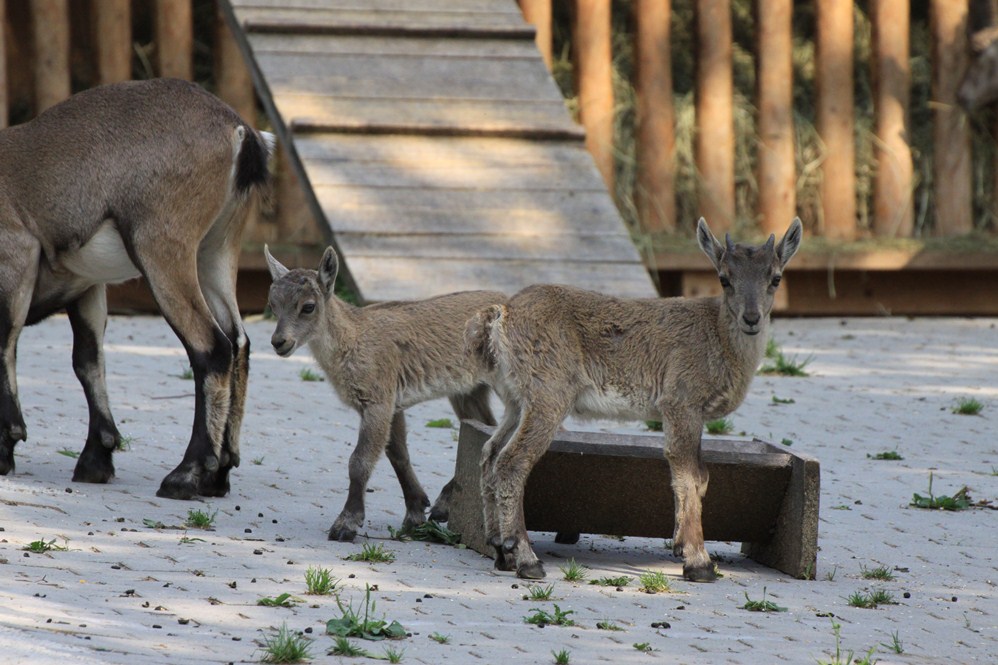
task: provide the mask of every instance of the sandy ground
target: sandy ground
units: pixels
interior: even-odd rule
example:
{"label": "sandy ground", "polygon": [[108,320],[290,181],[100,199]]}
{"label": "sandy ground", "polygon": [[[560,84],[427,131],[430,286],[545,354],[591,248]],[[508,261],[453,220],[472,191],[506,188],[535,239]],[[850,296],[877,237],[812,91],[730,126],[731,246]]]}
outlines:
{"label": "sandy ground", "polygon": [[[315,661],[338,662],[324,624],[342,614],[332,596],[305,596],[304,573],[309,566],[328,567],[339,581],[340,599],[360,610],[366,585],[372,585],[376,616],[399,621],[412,635],[391,645],[410,663],[552,663],[554,651],[567,650],[572,663],[810,663],[835,657],[834,622],[840,625],[842,657],[874,650],[880,663],[998,663],[998,512],[985,506],[953,513],[911,508],[913,493],[927,494],[931,471],[935,495],[951,495],[966,485],[975,501],[998,499],[998,335],[995,320],[818,319],[776,321],[774,336],[787,354],[811,358],[808,378],[759,376],[733,420],[735,430],[776,442],[784,440],[821,461],[820,551],[815,581],[795,580],[741,557],[737,543],[708,543],[725,576],[712,585],[683,582],[680,563],[656,540],[585,535],[577,545],[556,545],[550,533],[533,534],[536,551],[547,561],[553,601],[524,601],[525,585],[469,549],[389,539],[404,515],[400,492],[387,460],[379,465],[368,489],[366,533],[351,544],[328,542],[324,535],[345,501],[348,457],[356,438],[357,420],[322,382],[304,382],[298,372],[316,366],[306,351],[282,360],[268,347],[273,325],[263,320],[248,324],[254,350],[241,467],[233,471],[231,495],[196,504],[155,498],[160,479],[183,457],[193,411],[192,382],[180,376],[188,365],[179,344],[160,318],[113,318],[106,344],[110,392],[115,414],[131,446],[116,456],[117,477],[106,486],[71,483],[74,460],[64,453],[82,449],[88,411],[70,366],[69,322],[58,316],[25,332],[19,347],[19,381],[29,440],[17,447],[17,473],[0,480],[0,661],[6,663],[212,663],[260,661],[262,640],[283,624],[310,637]],[[409,411],[410,446],[416,469],[432,499],[452,473],[457,431],[426,427],[428,420],[452,416],[445,401],[435,401]],[[564,581],[558,567],[572,557],[589,568],[588,579],[663,570],[673,591],[647,595],[635,580],[620,589]],[[577,625],[539,628],[523,622],[534,607],[553,612],[555,602]],[[373,542],[396,554],[394,564],[368,564],[344,560]],[[897,602],[869,610],[849,606],[850,594],[885,589]],[[218,513],[209,532],[182,527],[192,507]],[[760,614],[742,609],[746,598],[771,599],[786,611]],[[985,403],[978,416],[955,415],[950,409],[965,396]],[[258,606],[258,599],[286,593],[301,599],[291,608]],[[640,424],[569,423],[570,427],[640,431]],[[69,549],[41,554],[24,552],[23,547],[41,539]],[[891,581],[867,581],[861,573],[883,565],[894,573]],[[903,461],[877,461],[869,456],[897,450]],[[387,643],[355,642],[376,656]],[[598,629],[606,621],[623,630]],[[896,636],[904,651],[890,649]]]}

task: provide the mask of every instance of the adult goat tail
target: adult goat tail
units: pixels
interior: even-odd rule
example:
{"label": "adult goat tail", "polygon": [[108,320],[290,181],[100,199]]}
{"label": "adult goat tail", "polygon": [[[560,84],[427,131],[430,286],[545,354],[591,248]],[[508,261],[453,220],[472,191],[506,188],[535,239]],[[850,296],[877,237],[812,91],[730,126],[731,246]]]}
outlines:
{"label": "adult goat tail", "polygon": [[480,366],[490,371],[495,370],[498,362],[498,347],[496,338],[503,323],[503,319],[506,313],[506,305],[494,304],[480,310],[467,322],[464,336],[465,352],[474,358]]}
{"label": "adult goat tail", "polygon": [[276,137],[270,132],[259,132],[243,124],[236,129],[236,138],[240,141],[234,167],[234,188],[237,194],[245,195],[254,189],[259,193],[261,206],[264,211],[271,209],[273,205],[273,180],[270,165],[276,146]]}

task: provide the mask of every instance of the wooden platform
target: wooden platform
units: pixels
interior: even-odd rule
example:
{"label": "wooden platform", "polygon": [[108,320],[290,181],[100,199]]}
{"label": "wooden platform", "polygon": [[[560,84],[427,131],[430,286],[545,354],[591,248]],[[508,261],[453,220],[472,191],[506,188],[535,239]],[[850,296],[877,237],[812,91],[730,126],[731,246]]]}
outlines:
{"label": "wooden platform", "polygon": [[308,201],[329,242],[341,252],[348,280],[364,302],[416,298],[462,289],[489,288],[512,292],[536,282],[560,282],[627,296],[655,296],[654,286],[583,143],[583,131],[572,120],[534,44],[532,27],[525,23],[515,0],[294,0],[233,0],[221,3],[253,73],[255,85],[280,138],[289,149],[292,165],[309,186]]}

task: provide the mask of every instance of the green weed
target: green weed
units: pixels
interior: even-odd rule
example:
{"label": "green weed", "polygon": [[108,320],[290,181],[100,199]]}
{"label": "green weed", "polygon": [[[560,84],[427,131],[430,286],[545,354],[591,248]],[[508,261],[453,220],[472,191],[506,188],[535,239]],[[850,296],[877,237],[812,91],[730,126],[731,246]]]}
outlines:
{"label": "green weed", "polygon": [[601,630],[616,631],[622,631],[626,630],[613,622],[608,620],[604,620],[596,623],[596,628]]}
{"label": "green weed", "polygon": [[570,652],[564,649],[557,652],[552,651],[553,656],[555,665],[569,665],[570,661]]}
{"label": "green weed", "polygon": [[290,593],[283,593],[275,597],[262,597],[257,600],[257,605],[271,607],[281,607],[290,608],[300,601],[299,599],[292,597]]}
{"label": "green weed", "polygon": [[354,609],[353,605],[344,605],[340,598],[336,595],[336,601],[342,617],[328,620],[326,630],[327,634],[343,637],[357,637],[368,640],[377,641],[388,639],[400,639],[407,636],[405,628],[397,621],[387,622],[384,617],[377,619],[373,618],[376,608],[376,602],[371,599],[370,594],[371,590],[370,586],[366,585],[365,599],[363,604],[362,611]]}
{"label": "green weed", "polygon": [[902,460],[905,458],[895,450],[893,451],[886,451],[874,454],[875,455],[867,454],[867,458],[875,460],[898,461]]}
{"label": "green weed", "polygon": [[858,591],[847,597],[847,602],[849,606],[860,608],[874,609],[880,605],[887,604],[896,604],[896,602],[890,593],[882,589],[878,589],[865,594]]}
{"label": "green weed", "polygon": [[885,643],[881,643],[881,645],[891,650],[897,654],[902,654],[904,651],[902,642],[899,637],[899,631],[894,631],[891,635],[892,640],[890,644]]}
{"label": "green weed", "polygon": [[658,432],[663,432],[663,425],[661,421],[653,420],[646,420],[645,423],[646,426],[649,431]]}
{"label": "green weed", "polygon": [[800,361],[799,362],[796,356],[789,358],[785,355],[773,339],[770,339],[767,344],[765,356],[770,362],[765,363],[759,370],[759,374],[777,375],[799,377],[805,377],[810,375],[805,370],[806,366],[812,361],[810,357]]}
{"label": "green weed", "polygon": [[708,433],[714,435],[723,435],[730,434],[734,428],[732,421],[724,418],[709,421],[705,424],[705,428]]}
{"label": "green weed", "polygon": [[369,658],[373,656],[363,649],[355,645],[345,636],[336,636],[334,639],[334,645],[327,653],[327,655],[335,655],[349,657],[364,657]]}
{"label": "green weed", "polygon": [[586,577],[588,568],[576,562],[574,558],[571,558],[565,566],[560,567],[561,573],[562,571],[565,580],[576,582],[584,580]]}
{"label": "green weed", "polygon": [[299,373],[300,379],[305,382],[319,382],[324,381],[324,377],[319,373],[315,371],[310,368],[303,368]]}
{"label": "green weed", "polygon": [[875,568],[869,569],[861,565],[861,574],[864,579],[873,579],[883,581],[890,581],[894,579],[893,573],[887,566],[879,566]]}
{"label": "green weed", "polygon": [[656,650],[649,643],[645,642],[646,643],[635,643],[632,645],[634,649],[644,653],[650,653]]}
{"label": "green weed", "polygon": [[528,593],[523,596],[523,600],[543,601],[550,600],[553,592],[554,587],[553,583],[545,586],[537,585],[528,585],[527,588]]}
{"label": "green weed", "polygon": [[74,459],[79,458],[80,452],[67,447],[61,449],[57,451],[58,454],[66,456]]}
{"label": "green weed", "polygon": [[971,504],[971,500],[968,493],[968,488],[965,486],[956,492],[952,497],[944,495],[936,496],[932,492],[933,474],[930,470],[929,480],[928,496],[922,496],[917,493],[913,493],[913,498],[910,505],[920,508],[956,511],[969,508]]}
{"label": "green weed", "polygon": [[645,571],[639,575],[639,580],[641,584],[640,589],[647,593],[672,592],[669,580],[663,572],[659,571]]}
{"label": "green weed", "polygon": [[450,644],[451,637],[447,635],[444,635],[438,632],[434,632],[429,635],[430,638],[440,644]]}
{"label": "green weed", "polygon": [[608,586],[619,587],[627,586],[632,579],[628,576],[619,576],[617,577],[601,577],[589,582],[590,585]]}
{"label": "green weed", "polygon": [[184,380],[192,380],[194,377],[193,370],[190,366],[185,369],[182,368],[181,373],[175,376]]}
{"label": "green weed", "polygon": [[285,622],[275,635],[263,637],[263,649],[265,653],[261,661],[267,663],[297,663],[311,658],[311,641],[289,629]]}
{"label": "green weed", "polygon": [[865,657],[855,660],[853,651],[843,652],[841,648],[841,624],[836,622],[833,617],[832,622],[833,631],[835,638],[835,656],[830,660],[818,660],[818,665],[875,665],[876,661],[873,657],[875,647],[870,648]]}
{"label": "green weed", "polygon": [[310,566],[305,572],[306,594],[311,595],[327,595],[335,591],[339,580],[333,578],[329,569],[325,568],[318,568]]}
{"label": "green weed", "polygon": [[444,428],[448,429],[454,427],[452,420],[449,418],[442,418],[438,419],[431,420],[426,423],[426,427],[433,428]]}
{"label": "green weed", "polygon": [[535,608],[532,609],[533,614],[523,618],[525,622],[535,625],[544,626],[549,625],[566,626],[570,626],[574,625],[574,621],[567,616],[575,612],[571,610],[562,611],[558,604],[553,604],[554,612],[553,614],[541,609]]}
{"label": "green weed", "polygon": [[388,661],[390,663],[400,663],[402,660],[406,649],[397,649],[390,645],[384,647],[384,654],[383,659]]}
{"label": "green weed", "polygon": [[361,552],[350,555],[344,558],[347,560],[374,563],[392,563],[395,559],[395,553],[384,549],[383,543],[373,544],[368,543],[363,545]]}
{"label": "green weed", "polygon": [[427,520],[421,524],[397,530],[389,526],[389,531],[392,538],[400,541],[413,540],[418,541],[435,542],[455,546],[461,543],[461,534],[450,530],[447,526],[440,524],[433,520]]}
{"label": "green weed", "polygon": [[213,524],[218,511],[216,510],[212,513],[199,509],[189,509],[185,523],[187,527],[192,528],[205,529],[209,529]]}
{"label": "green weed", "polygon": [[746,601],[742,608],[750,611],[759,612],[782,612],[788,609],[778,605],[772,601],[766,599],[766,587],[764,587],[762,600],[754,600],[750,599],[748,593],[744,592]]}
{"label": "green weed", "polygon": [[68,551],[68,546],[61,546],[55,545],[55,539],[47,541],[43,540],[32,541],[21,549],[25,551],[38,554],[51,552],[54,551]]}
{"label": "green weed", "polygon": [[983,403],[973,398],[962,398],[952,410],[954,414],[963,415],[979,415],[983,408]]}
{"label": "green weed", "polygon": [[792,398],[781,399],[774,395],[772,397],[772,403],[780,405],[795,404],[795,400]]}

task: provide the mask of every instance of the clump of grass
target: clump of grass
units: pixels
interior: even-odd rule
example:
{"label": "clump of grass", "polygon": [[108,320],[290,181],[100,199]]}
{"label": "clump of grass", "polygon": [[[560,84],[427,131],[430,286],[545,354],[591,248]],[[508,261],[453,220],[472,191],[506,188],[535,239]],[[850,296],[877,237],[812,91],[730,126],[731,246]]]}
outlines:
{"label": "clump of grass", "polygon": [[135,440],[135,437],[131,436],[122,436],[119,441],[116,447],[116,451],[125,451],[130,450],[132,444]]}
{"label": "clump of grass", "polygon": [[560,569],[563,574],[565,580],[576,582],[584,580],[586,577],[588,568],[576,562],[574,558],[571,558],[565,566],[560,567]]}
{"label": "clump of grass", "polygon": [[525,622],[535,625],[544,626],[548,625],[567,626],[575,625],[573,620],[567,616],[575,612],[571,610],[562,611],[558,604],[554,604],[554,610],[553,614],[541,609],[535,608],[532,609],[533,614],[523,618]]}
{"label": "clump of grass", "polygon": [[61,449],[57,451],[58,454],[69,457],[74,459],[79,458],[80,452],[67,447]]}
{"label": "clump of grass", "polygon": [[383,659],[388,661],[390,663],[400,663],[402,660],[406,649],[397,649],[391,646],[384,646],[384,652]]}
{"label": "clump of grass", "polygon": [[397,530],[389,526],[389,531],[393,539],[403,541],[409,540],[433,542],[456,546],[461,542],[461,534],[450,530],[447,526],[440,524],[433,520],[428,520],[421,524]]}
{"label": "clump of grass", "polygon": [[608,620],[604,620],[596,623],[596,628],[601,630],[616,631],[622,631],[626,630],[613,622]]}
{"label": "clump of grass", "polygon": [[193,544],[197,542],[206,542],[204,539],[200,538],[184,536],[177,542],[182,545],[189,544]]}
{"label": "clump of grass", "polygon": [[818,660],[818,665],[875,665],[876,660],[872,658],[875,651],[875,647],[871,647],[863,658],[856,660],[853,651],[843,652],[841,646],[841,624],[836,622],[833,617],[832,622],[833,631],[835,638],[835,654],[831,660]]}
{"label": "clump of grass", "polygon": [[744,592],[746,601],[742,608],[750,611],[759,612],[782,612],[788,609],[778,605],[774,602],[766,599],[766,587],[764,587],[762,600],[754,600],[750,599],[748,593]]}
{"label": "clump of grass", "polygon": [[311,641],[289,629],[285,623],[275,634],[263,637],[263,647],[264,655],[260,661],[267,663],[296,663],[311,659]]}
{"label": "clump of grass", "polygon": [[879,566],[875,568],[869,569],[861,565],[861,576],[865,579],[873,579],[883,581],[890,581],[894,579],[894,574],[887,566]]}
{"label": "clump of grass", "polygon": [[190,366],[185,369],[182,368],[181,373],[175,376],[184,380],[192,380],[194,377],[193,370]]}
{"label": "clump of grass", "polygon": [[371,658],[372,656],[367,651],[352,643],[347,637],[341,636],[336,636],[334,640],[334,645],[327,653],[327,655],[335,655],[349,657],[360,657]]}
{"label": "clump of grass", "polygon": [[449,418],[442,418],[438,419],[431,420],[426,423],[426,427],[433,428],[453,428],[453,421]]}
{"label": "clump of grass", "polygon": [[656,650],[649,643],[645,642],[641,643],[633,643],[633,648],[641,652],[646,653],[650,653]]}
{"label": "clump of grass", "polygon": [[782,438],[781,441],[782,445],[788,446],[792,446],[794,442],[793,441],[792,439],[788,438]]}
{"label": "clump of grass", "polygon": [[867,458],[875,460],[898,461],[902,460],[905,458],[895,450],[893,451],[886,451],[874,454],[867,454]]}
{"label": "clump of grass", "polygon": [[723,435],[730,434],[734,428],[733,422],[731,420],[724,418],[709,421],[705,424],[705,428],[708,433],[714,435]]}
{"label": "clump of grass", "polygon": [[782,405],[795,404],[795,400],[792,398],[779,398],[775,395],[773,395],[771,400],[773,404]]}
{"label": "clump of grass", "polygon": [[545,586],[539,585],[528,585],[527,588],[528,593],[523,596],[523,600],[543,601],[550,600],[553,592],[554,586],[552,583]]}
{"label": "clump of grass", "polygon": [[889,604],[897,604],[891,593],[881,589],[877,589],[867,593],[857,591],[847,597],[847,602],[849,606],[860,608],[874,609],[880,605]]}
{"label": "clump of grass", "polygon": [[649,431],[658,432],[663,432],[663,425],[661,421],[653,420],[646,420],[645,423],[646,426]]}
{"label": "clump of grass", "polygon": [[962,510],[969,508],[972,502],[968,492],[968,488],[965,486],[959,490],[952,496],[941,495],[936,497],[932,492],[933,479],[933,475],[930,471],[929,478],[928,496],[923,496],[917,493],[913,493],[913,498],[910,505],[919,508],[955,511]]}
{"label": "clump of grass", "polygon": [[759,370],[760,374],[779,375],[786,376],[801,377],[810,376],[804,369],[811,361],[811,357],[798,361],[797,356],[791,357],[786,357],[773,338],[771,338],[767,343],[765,354],[767,361]]}
{"label": "clump of grass", "polygon": [[979,415],[983,408],[983,403],[973,398],[962,398],[952,410],[954,414],[963,415]]}
{"label": "clump of grass", "polygon": [[251,459],[251,463],[255,465],[262,465],[264,461],[265,457],[263,456],[262,456]]}
{"label": "clump of grass", "polygon": [[344,638],[353,637],[375,641],[387,639],[400,639],[408,636],[405,628],[397,621],[388,622],[384,617],[377,619],[373,618],[376,608],[376,601],[371,600],[370,594],[371,590],[370,585],[366,585],[365,599],[361,610],[355,610],[352,604],[346,606],[337,595],[336,600],[342,617],[328,620],[326,628],[327,634]]}
{"label": "clump of grass", "polygon": [[346,557],[345,560],[375,563],[392,563],[395,559],[395,553],[384,549],[383,543],[373,544],[368,543],[363,545],[361,552],[352,554]]}
{"label": "clump of grass", "polygon": [[619,587],[627,586],[632,579],[628,576],[608,577],[604,576],[589,582],[590,585],[608,586]]}
{"label": "clump of grass", "polygon": [[39,540],[33,541],[23,547],[22,550],[33,553],[39,554],[54,551],[68,551],[68,546],[61,546],[55,545],[55,539],[47,541],[40,539]]}
{"label": "clump of grass", "polygon": [[200,509],[189,509],[185,523],[187,527],[192,528],[205,529],[209,529],[213,524],[218,511],[210,512]]}
{"label": "clump of grass", "polygon": [[324,380],[323,376],[319,373],[315,371],[310,368],[303,368],[299,373],[300,379],[305,382],[319,382]]}
{"label": "clump of grass", "polygon": [[429,638],[440,644],[449,644],[452,638],[448,635],[444,635],[438,632],[434,632],[429,635]]}
{"label": "clump of grass", "polygon": [[291,596],[291,593],[283,593],[275,597],[262,597],[257,600],[257,605],[271,607],[281,607],[290,608],[294,606],[299,600]]}
{"label": "clump of grass", "polygon": [[668,579],[662,571],[645,571],[639,575],[639,580],[641,584],[641,590],[647,593],[672,592],[672,590]]}
{"label": "clump of grass", "polygon": [[319,568],[310,566],[305,572],[306,594],[311,595],[327,595],[335,591],[339,580],[333,578],[330,570],[326,568]]}
{"label": "clump of grass", "polygon": [[570,653],[567,649],[562,649],[557,652],[552,651],[552,656],[553,656],[555,665],[569,665],[570,661]]}
{"label": "clump of grass", "polygon": [[897,654],[902,654],[904,651],[902,642],[899,637],[899,631],[894,631],[890,634],[892,639],[891,644],[881,643],[881,645],[891,650]]}

